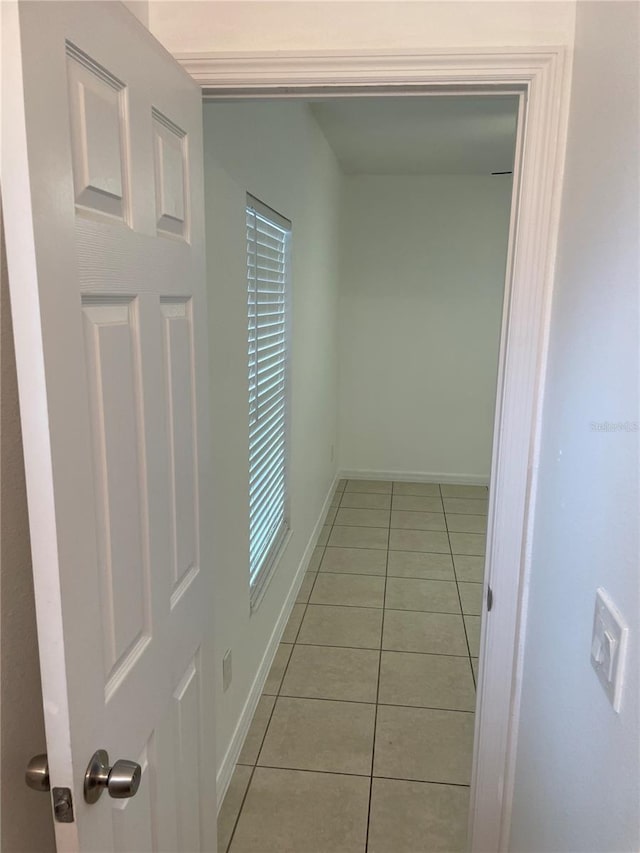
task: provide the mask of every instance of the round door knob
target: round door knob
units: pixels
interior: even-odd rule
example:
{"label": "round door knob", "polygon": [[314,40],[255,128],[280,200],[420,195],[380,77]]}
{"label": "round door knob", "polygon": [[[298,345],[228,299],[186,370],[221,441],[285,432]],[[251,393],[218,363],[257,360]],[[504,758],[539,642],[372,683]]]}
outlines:
{"label": "round door knob", "polygon": [[90,804],[97,802],[105,788],[112,798],[129,798],[134,796],[138,790],[141,778],[141,769],[140,765],[132,761],[121,759],[117,761],[110,767],[108,753],[104,750],[98,750],[93,755],[85,772],[84,793],[85,801]]}
{"label": "round door knob", "polygon": [[50,790],[50,784],[47,754],[39,754],[31,758],[26,768],[25,777],[26,784],[31,788],[40,792],[46,792]]}
{"label": "round door knob", "polygon": [[115,762],[109,773],[107,787],[109,795],[113,798],[126,798],[133,797],[136,793],[139,787],[141,778],[141,769],[140,765],[132,761],[122,759]]}

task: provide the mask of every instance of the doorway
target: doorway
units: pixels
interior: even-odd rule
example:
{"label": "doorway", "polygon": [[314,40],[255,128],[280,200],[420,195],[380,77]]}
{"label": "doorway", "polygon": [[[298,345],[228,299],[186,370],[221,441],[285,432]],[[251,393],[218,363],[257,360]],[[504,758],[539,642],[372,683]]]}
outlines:
{"label": "doorway", "polygon": [[[213,389],[234,435],[221,423],[213,431],[225,448],[217,478],[235,482],[233,502],[226,499],[217,539],[235,592],[223,598],[217,647],[234,658],[234,681],[226,687],[226,709],[218,739],[227,756],[242,748],[220,823],[235,822],[231,800],[248,798],[232,846],[246,844],[250,814],[264,827],[260,797],[278,797],[278,778],[286,791],[304,772],[309,786],[318,774],[355,775],[366,796],[355,795],[359,826],[375,850],[385,778],[421,797],[454,785],[455,806],[445,796],[438,808],[455,812],[446,846],[462,849],[466,833],[475,704],[474,675],[479,649],[489,478],[519,99],[517,95],[441,96],[205,104],[205,156]],[[237,429],[244,416],[246,297],[240,286],[246,263],[243,206],[248,192],[291,222],[291,437],[289,475],[292,537],[257,611],[248,610],[246,577],[231,567],[244,565],[246,544],[235,533],[246,504],[246,435]],[[383,758],[394,727],[414,732],[418,741],[405,747],[405,757],[431,736],[464,745],[452,773],[425,763],[410,770],[393,749]],[[247,694],[255,688],[259,698],[245,744],[234,734]],[[436,680],[452,686],[440,695],[411,688]],[[418,830],[411,820],[430,811],[417,805],[402,823],[408,833]],[[293,834],[308,810],[296,800]],[[277,807],[278,825],[286,835],[285,802]],[[401,837],[386,838],[388,849],[406,849]],[[283,609],[287,618],[282,644],[276,628]],[[285,836],[270,840],[265,829],[260,844],[285,845]],[[291,612],[282,606],[300,580]],[[335,754],[325,756],[329,736],[336,738]],[[264,654],[272,670],[255,673]],[[356,711],[366,718],[353,728]],[[326,745],[310,747],[308,737]],[[229,347],[237,356],[229,366]],[[224,397],[233,382],[233,398]]]}

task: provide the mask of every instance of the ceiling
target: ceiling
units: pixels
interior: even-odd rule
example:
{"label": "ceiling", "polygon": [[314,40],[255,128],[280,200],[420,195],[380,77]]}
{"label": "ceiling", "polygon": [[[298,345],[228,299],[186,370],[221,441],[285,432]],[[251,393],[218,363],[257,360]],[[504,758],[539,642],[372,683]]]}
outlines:
{"label": "ceiling", "polygon": [[518,97],[486,95],[432,95],[428,96],[347,98],[310,102],[311,109],[346,174],[406,175],[432,174],[488,174],[499,171],[510,171],[513,165]]}

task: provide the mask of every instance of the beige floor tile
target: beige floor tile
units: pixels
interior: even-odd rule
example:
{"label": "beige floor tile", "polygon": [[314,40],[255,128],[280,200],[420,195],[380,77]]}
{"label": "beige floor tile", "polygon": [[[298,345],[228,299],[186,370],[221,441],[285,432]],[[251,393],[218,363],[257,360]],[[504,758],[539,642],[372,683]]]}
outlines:
{"label": "beige floor tile", "polygon": [[440,490],[438,484],[432,483],[398,482],[394,482],[393,487],[393,495],[403,495],[427,497],[440,497]]}
{"label": "beige floor tile", "polygon": [[387,557],[385,551],[373,549],[327,547],[320,565],[320,572],[375,575],[385,576]]}
{"label": "beige floor tile", "polygon": [[456,578],[460,582],[483,582],[484,572],[484,556],[454,555],[453,560],[455,567]]}
{"label": "beige floor tile", "polygon": [[380,649],[381,641],[383,611],[379,609],[316,605],[310,604],[307,608],[298,636],[298,642],[304,644]]}
{"label": "beige floor tile", "polygon": [[479,583],[474,583],[460,582],[459,589],[463,613],[473,615],[481,615],[482,611],[484,586]]}
{"label": "beige floor tile", "polygon": [[417,853],[421,851],[432,853],[465,853],[469,804],[469,788],[459,786],[386,779],[373,779],[367,853]]}
{"label": "beige floor tile", "polygon": [[320,573],[313,589],[310,601],[314,604],[351,606],[362,607],[383,607],[384,599],[385,578],[371,576],[339,573],[341,574]]}
{"label": "beige floor tile", "polygon": [[444,507],[445,513],[483,515],[487,515],[488,500],[455,498],[443,498]]}
{"label": "beige floor tile", "polygon": [[340,506],[343,508],[357,508],[366,509],[389,510],[391,507],[391,493],[386,493],[382,494],[376,493],[344,492]]}
{"label": "beige floor tile", "polygon": [[348,526],[334,526],[329,541],[329,545],[336,547],[357,547],[379,549],[386,550],[388,542],[388,529],[384,528]]}
{"label": "beige floor tile", "polygon": [[375,650],[303,645],[298,645],[294,648],[279,695],[295,697],[312,698],[375,703],[377,691],[379,652]]}
{"label": "beige floor tile", "polygon": [[472,657],[471,662],[476,683],[477,684],[478,679],[479,659],[478,657]]}
{"label": "beige floor tile", "polygon": [[296,640],[297,634],[305,612],[306,606],[304,603],[295,603],[293,606],[292,611],[282,636],[282,643],[294,643]]}
{"label": "beige floor tile", "polygon": [[462,616],[449,614],[389,610],[385,612],[382,648],[389,650],[463,656],[468,654]]}
{"label": "beige floor tile", "polygon": [[218,853],[226,853],[246,791],[254,768],[246,766],[236,766],[220,810],[218,814],[217,832],[218,842]]}
{"label": "beige floor tile", "polygon": [[391,514],[391,528],[434,531],[446,531],[445,517],[443,513],[422,512],[401,510],[394,510]]}
{"label": "beige floor tile", "polygon": [[442,496],[448,498],[475,499],[488,499],[488,491],[486,486],[450,484],[441,484],[440,488]]}
{"label": "beige floor tile", "polygon": [[345,489],[347,484],[347,479],[339,479],[336,487],[336,491],[344,492]]}
{"label": "beige floor tile", "polygon": [[438,554],[422,552],[394,551],[389,551],[387,572],[388,576],[403,577],[410,577],[441,580],[455,580],[452,557],[448,554]]}
{"label": "beige floor tile", "polygon": [[233,840],[231,853],[363,853],[366,842],[370,779],[362,777],[261,768],[256,768]]}
{"label": "beige floor tile", "polygon": [[312,590],[317,576],[315,572],[307,572],[302,582],[296,599],[296,603],[304,603],[308,602]]}
{"label": "beige floor tile", "polygon": [[275,702],[275,696],[267,695],[262,695],[258,703],[250,726],[238,759],[238,764],[245,764],[252,765],[256,763],[263,740]]}
{"label": "beige floor tile", "polygon": [[336,515],[338,510],[337,507],[329,507],[325,518],[324,525],[331,525],[334,523]]}
{"label": "beige floor tile", "polygon": [[390,609],[447,613],[460,613],[460,603],[456,583],[448,581],[428,580],[409,578],[388,577],[386,586],[385,607]]}
{"label": "beige floor tile", "polygon": [[469,646],[469,650],[472,657],[479,657],[481,624],[481,616],[465,615],[464,620]]}
{"label": "beige floor tile", "polygon": [[351,492],[374,493],[382,493],[384,494],[392,492],[392,485],[391,481],[365,480],[361,480],[348,480],[345,492]]}
{"label": "beige floor tile", "polygon": [[481,534],[465,533],[450,533],[449,538],[451,545],[452,554],[457,555],[467,555],[484,556],[486,548],[486,536]]}
{"label": "beige floor tile", "polygon": [[263,693],[269,695],[277,695],[278,691],[280,687],[293,646],[285,643],[280,643],[275,655],[273,662],[264,686]]}
{"label": "beige floor tile", "polygon": [[314,699],[286,698],[277,699],[258,762],[260,766],[369,775],[371,768],[375,712],[375,705]]}
{"label": "beige floor tile", "polygon": [[390,512],[386,510],[354,508],[341,508],[338,511],[335,523],[340,525],[381,528],[389,528]]}
{"label": "beige floor tile", "polygon": [[393,778],[464,785],[470,785],[474,724],[474,715],[468,712],[399,707],[380,705],[378,709],[376,729],[374,775]]}
{"label": "beige floor tile", "polygon": [[392,510],[405,511],[413,511],[443,513],[443,505],[440,497],[429,496],[399,495],[394,493],[392,501]]}
{"label": "beige floor tile", "polygon": [[446,518],[447,528],[451,532],[478,533],[485,534],[487,527],[487,517],[482,515],[468,515],[449,513]]}
{"label": "beige floor tile", "polygon": [[405,530],[391,529],[389,539],[389,548],[393,550],[418,551],[450,554],[449,538],[446,533],[427,531]]}
{"label": "beige floor tile", "polygon": [[341,500],[343,492],[336,492],[332,497],[330,503],[330,508],[335,508],[339,507]]}
{"label": "beige floor tile", "polygon": [[327,543],[332,529],[331,525],[324,525],[321,529],[317,542],[317,547],[324,547]]}
{"label": "beige floor tile", "polygon": [[378,701],[383,704],[400,705],[466,711],[475,711],[475,694],[471,668],[468,658],[462,657],[383,651],[381,661],[379,696]]}

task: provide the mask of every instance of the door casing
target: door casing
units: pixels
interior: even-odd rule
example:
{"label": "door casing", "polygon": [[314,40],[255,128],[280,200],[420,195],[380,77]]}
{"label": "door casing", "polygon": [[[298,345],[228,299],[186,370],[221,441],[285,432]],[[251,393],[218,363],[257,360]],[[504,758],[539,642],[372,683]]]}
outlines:
{"label": "door casing", "polygon": [[501,48],[358,52],[176,54],[176,58],[202,87],[204,99],[295,98],[477,94],[519,94],[519,116],[496,400],[487,539],[487,567],[485,580],[493,590],[493,609],[482,621],[480,664],[469,825],[471,851],[508,851],[509,833],[521,690],[521,679],[541,431],[541,421],[566,140],[571,76],[571,52],[563,45],[542,48],[513,50]]}

